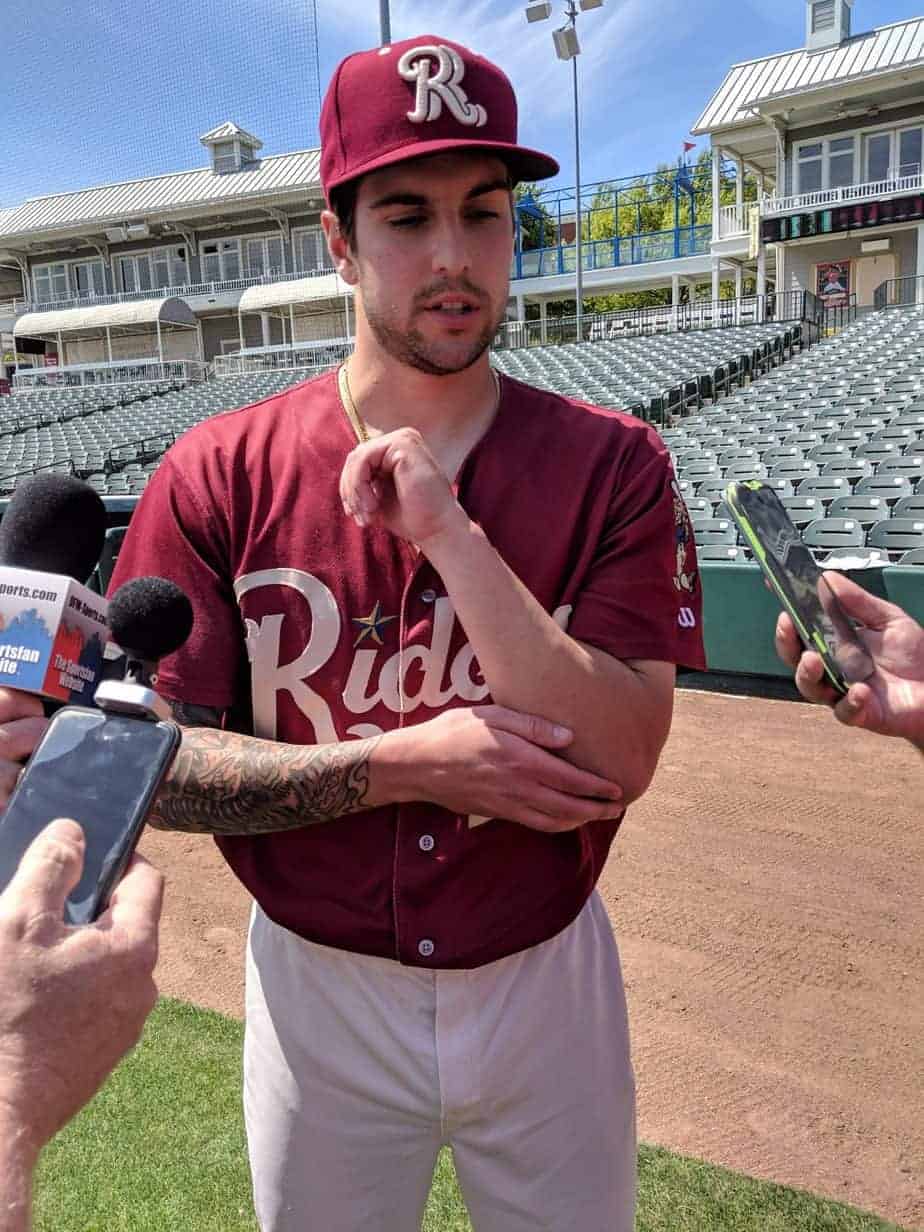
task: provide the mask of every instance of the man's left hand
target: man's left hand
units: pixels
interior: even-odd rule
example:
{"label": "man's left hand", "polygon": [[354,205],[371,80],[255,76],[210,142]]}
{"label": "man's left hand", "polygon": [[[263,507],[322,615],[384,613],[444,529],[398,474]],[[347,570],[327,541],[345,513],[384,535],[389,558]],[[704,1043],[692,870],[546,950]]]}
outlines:
{"label": "man's left hand", "polygon": [[455,497],[449,480],[429,450],[419,432],[411,428],[402,428],[358,445],[347,458],[340,478],[340,494],[344,511],[361,526],[383,528],[425,549],[428,542],[467,522],[467,517]]}

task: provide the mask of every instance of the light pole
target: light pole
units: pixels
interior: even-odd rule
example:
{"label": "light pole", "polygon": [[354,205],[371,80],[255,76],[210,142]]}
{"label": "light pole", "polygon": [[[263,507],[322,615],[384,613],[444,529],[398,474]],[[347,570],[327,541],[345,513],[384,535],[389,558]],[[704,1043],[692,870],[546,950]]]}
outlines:
{"label": "light pole", "polygon": [[389,0],[380,0],[380,42],[381,46],[385,46],[389,45],[391,41]]}
{"label": "light pole", "polygon": [[[577,62],[581,49],[577,36],[576,21],[580,12],[602,7],[604,0],[566,0],[566,24],[553,32],[553,41],[558,58],[565,61],[570,60],[572,65],[573,103],[574,122],[576,198],[575,219],[575,242],[576,334],[579,341],[583,341],[583,270],[580,147],[579,99]],[[528,22],[532,23],[549,19],[552,14],[551,0],[539,0],[526,6],[525,13]]]}

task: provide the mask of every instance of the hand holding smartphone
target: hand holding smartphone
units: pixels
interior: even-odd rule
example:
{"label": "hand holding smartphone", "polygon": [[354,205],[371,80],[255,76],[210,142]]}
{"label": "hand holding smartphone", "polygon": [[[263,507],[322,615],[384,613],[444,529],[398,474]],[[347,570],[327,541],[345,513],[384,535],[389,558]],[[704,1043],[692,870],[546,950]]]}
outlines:
{"label": "hand holding smartphone", "polygon": [[876,670],[871,656],[804,542],[775,491],[758,480],[730,483],[725,498],[733,519],[740,529],[777,597],[790,616],[804,645],[820,654],[828,680],[840,694],[845,694],[851,684],[867,679]]}
{"label": "hand holding smartphone", "polygon": [[157,660],[178,648],[187,638],[194,622],[190,602],[180,589],[163,579],[141,578],[122,586],[109,604],[109,622],[113,639],[126,653],[125,680],[104,682],[94,694],[99,709],[69,706],[56,712],[22,774],[0,820],[0,892],[11,880],[27,847],[54,817],[72,817],[84,830],[86,845],[83,875],[65,903],[64,920],[71,925],[91,923],[106,909],[111,894],[126,869],[158,791],[174,759],[181,740],[180,728],[170,719],[170,709],[151,687]]}

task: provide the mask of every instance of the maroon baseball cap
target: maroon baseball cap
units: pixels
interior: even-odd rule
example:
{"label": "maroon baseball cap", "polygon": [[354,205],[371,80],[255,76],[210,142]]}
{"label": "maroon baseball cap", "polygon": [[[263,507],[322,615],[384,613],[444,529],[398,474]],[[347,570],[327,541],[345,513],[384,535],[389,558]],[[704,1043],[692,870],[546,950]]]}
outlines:
{"label": "maroon baseball cap", "polygon": [[332,189],[375,170],[410,159],[453,150],[482,149],[504,159],[515,181],[543,179],[558,174],[559,164],[549,156],[517,144],[517,105],[513,87],[505,74],[493,63],[460,45],[434,35],[421,36],[350,55],[337,66],[321,110],[321,181],[328,200]]}

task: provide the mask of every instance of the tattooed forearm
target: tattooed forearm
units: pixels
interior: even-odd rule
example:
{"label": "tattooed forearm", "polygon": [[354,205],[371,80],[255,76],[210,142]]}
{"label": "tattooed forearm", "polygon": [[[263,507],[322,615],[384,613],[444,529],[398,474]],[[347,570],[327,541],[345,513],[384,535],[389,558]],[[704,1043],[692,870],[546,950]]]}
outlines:
{"label": "tattooed forearm", "polygon": [[259,834],[305,827],[369,808],[369,760],[381,737],[316,746],[285,745],[228,732],[194,727],[184,731],[182,745],[148,822],[155,828],[227,835]]}

